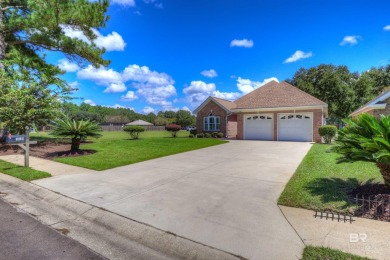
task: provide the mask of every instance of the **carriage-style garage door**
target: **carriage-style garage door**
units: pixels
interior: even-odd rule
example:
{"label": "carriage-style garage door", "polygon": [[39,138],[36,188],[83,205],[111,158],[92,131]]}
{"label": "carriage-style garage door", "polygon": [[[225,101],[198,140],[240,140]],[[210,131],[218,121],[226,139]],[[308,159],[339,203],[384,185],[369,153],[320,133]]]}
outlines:
{"label": "carriage-style garage door", "polygon": [[303,114],[278,114],[278,141],[304,141],[311,142],[313,139],[313,116],[311,113]]}
{"label": "carriage-style garage door", "polygon": [[245,115],[244,118],[244,139],[251,140],[274,140],[273,137],[273,122],[274,124],[273,116],[272,114],[266,115]]}

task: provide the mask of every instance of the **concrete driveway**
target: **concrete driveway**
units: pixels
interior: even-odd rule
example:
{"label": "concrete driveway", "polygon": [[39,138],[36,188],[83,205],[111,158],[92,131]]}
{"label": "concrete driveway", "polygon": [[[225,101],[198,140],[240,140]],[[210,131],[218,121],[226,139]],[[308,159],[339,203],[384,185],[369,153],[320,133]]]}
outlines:
{"label": "concrete driveway", "polygon": [[63,175],[36,181],[34,183],[60,193],[111,211],[135,220],[221,250],[250,259],[293,259],[300,256],[303,248],[303,243],[284,217],[276,203],[279,195],[301,161],[311,147],[310,143],[242,141],[231,141],[230,143],[148,161],[91,174]]}

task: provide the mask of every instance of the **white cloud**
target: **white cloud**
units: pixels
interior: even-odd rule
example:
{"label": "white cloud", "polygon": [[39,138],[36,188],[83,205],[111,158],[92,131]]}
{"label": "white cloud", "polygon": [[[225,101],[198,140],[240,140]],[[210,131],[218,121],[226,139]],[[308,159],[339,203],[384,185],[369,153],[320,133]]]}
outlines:
{"label": "white cloud", "polygon": [[96,106],[95,102],[90,99],[87,99],[83,101],[83,102],[92,106]]}
{"label": "white cloud", "polygon": [[116,105],[103,105],[103,107],[113,108],[117,109],[115,108],[122,108],[131,110],[136,111],[135,108],[129,106],[125,106],[118,104],[114,104]]}
{"label": "white cloud", "polygon": [[230,46],[231,47],[237,47],[252,48],[254,44],[254,42],[252,40],[244,39],[241,40],[235,39],[231,41]]}
{"label": "white cloud", "polygon": [[192,81],[190,85],[190,86],[187,87],[183,89],[184,94],[192,94],[205,93],[209,93],[213,92],[216,88],[215,84],[214,83],[210,83],[208,84],[202,81]]}
{"label": "white cloud", "polygon": [[202,75],[206,77],[211,78],[217,77],[217,72],[213,69],[209,69],[211,70],[204,70],[201,72],[201,76]]}
{"label": "white cloud", "polygon": [[136,99],[138,99],[138,95],[137,97],[134,91],[128,91],[126,94],[126,95],[121,96],[121,101],[132,101]]}
{"label": "white cloud", "polygon": [[144,114],[154,113],[155,111],[155,109],[149,106],[145,106],[147,107],[144,107],[142,111],[143,111]]}
{"label": "white cloud", "polygon": [[345,36],[340,44],[342,46],[349,45],[354,46],[352,45],[356,45],[361,38],[361,36],[357,35],[351,35],[349,36]]}
{"label": "white cloud", "polygon": [[72,82],[68,83],[69,86],[73,88],[76,88],[79,84],[79,82],[77,81]]}
{"label": "white cloud", "polygon": [[188,111],[192,113],[192,111],[186,106],[184,106],[180,109],[183,110]]}
{"label": "white cloud", "polygon": [[94,41],[97,46],[101,48],[105,48],[107,52],[108,51],[123,51],[125,48],[126,44],[123,39],[121,35],[114,31],[106,36],[104,36],[99,32],[96,30],[93,32],[97,35],[97,39]]}
{"label": "white cloud", "polygon": [[[94,29],[92,29],[93,33],[98,37],[94,40],[94,43],[100,48],[104,48],[108,51],[123,51],[126,45],[121,35],[114,31],[106,36],[102,35],[98,30]],[[76,38],[85,42],[90,43],[91,41],[86,37],[82,31],[73,28],[67,25],[61,25],[62,29],[65,35],[72,38]]]}
{"label": "white cloud", "polygon": [[249,79],[244,79],[240,77],[238,77],[237,82],[237,86],[240,91],[244,94],[246,94],[260,87],[273,80],[279,82],[277,78],[275,77],[268,78],[263,80],[262,82],[258,81],[253,81]]}
{"label": "white cloud", "polygon": [[313,56],[312,52],[308,52],[306,53],[300,50],[297,50],[293,55],[286,59],[283,63],[290,63],[298,61],[298,60],[308,58]]}
{"label": "white cloud", "polygon": [[79,70],[80,68],[77,64],[69,62],[67,59],[61,59],[60,61],[59,59],[58,67],[62,70],[66,71],[67,72],[75,72]]}
{"label": "white cloud", "polygon": [[117,84],[123,83],[121,74],[111,69],[103,68],[105,67],[96,68],[91,65],[89,65],[89,66],[79,71],[78,70],[77,77],[80,79],[86,80],[90,80],[94,82],[98,85],[106,86],[110,86],[112,83]]}
{"label": "white cloud", "polygon": [[111,83],[104,91],[104,93],[120,93],[126,91],[127,89],[124,83]]}
{"label": "white cloud", "polygon": [[217,90],[212,93],[214,97],[220,98],[223,99],[232,101],[237,99],[238,98],[242,95],[242,93],[234,92],[221,92]]}
{"label": "white cloud", "polygon": [[390,31],[390,25],[386,25],[383,29],[385,31]]}
{"label": "white cloud", "polygon": [[110,1],[114,4],[117,4],[125,6],[134,7],[136,6],[135,0],[112,0]]}

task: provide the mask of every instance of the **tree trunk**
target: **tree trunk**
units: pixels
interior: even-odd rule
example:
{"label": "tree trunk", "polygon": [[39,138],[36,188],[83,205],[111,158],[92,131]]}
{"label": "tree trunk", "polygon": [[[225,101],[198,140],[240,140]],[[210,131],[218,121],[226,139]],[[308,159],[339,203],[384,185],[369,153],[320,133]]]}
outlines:
{"label": "tree trunk", "polygon": [[385,185],[390,188],[390,164],[377,163],[378,168],[379,168],[382,175],[384,179]]}
{"label": "tree trunk", "polygon": [[[7,45],[6,44],[4,32],[4,14],[2,9],[2,5],[0,5],[0,70],[4,70],[5,67],[3,62],[5,58],[6,48]],[[2,2],[1,0],[0,3]]]}
{"label": "tree trunk", "polygon": [[71,151],[78,151],[80,146],[81,140],[78,138],[72,138],[71,149]]}

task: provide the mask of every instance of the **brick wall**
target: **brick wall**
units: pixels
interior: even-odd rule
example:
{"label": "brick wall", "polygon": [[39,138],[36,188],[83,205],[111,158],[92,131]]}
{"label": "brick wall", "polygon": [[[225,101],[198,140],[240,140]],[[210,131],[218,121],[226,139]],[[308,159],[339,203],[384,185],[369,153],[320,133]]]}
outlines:
{"label": "brick wall", "polygon": [[203,128],[203,118],[209,116],[210,112],[211,113],[215,116],[220,116],[220,132],[222,132],[226,137],[226,111],[223,109],[213,101],[211,100],[210,102],[197,113],[196,121],[197,133],[210,132],[216,132],[214,131],[204,131]]}
{"label": "brick wall", "polygon": [[[313,141],[316,142],[321,142],[321,138],[318,132],[319,127],[322,126],[322,110],[317,109],[319,110],[304,110],[294,111],[290,110],[273,112],[261,113],[258,114],[273,114],[274,122],[274,140],[277,141],[277,134],[278,130],[277,125],[277,115],[280,113],[303,113],[308,112],[313,113]],[[243,125],[244,115],[247,114],[255,114],[253,113],[241,113],[237,115],[237,139],[243,139]]]}
{"label": "brick wall", "polygon": [[237,115],[232,115],[228,116],[228,130],[227,137],[230,138],[236,138],[237,136]]}

